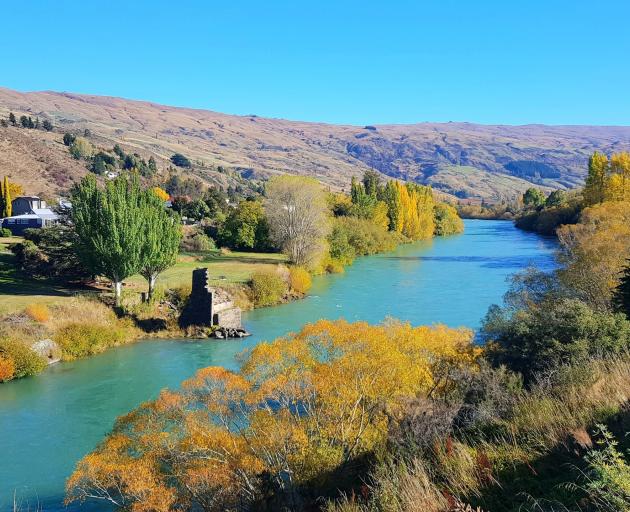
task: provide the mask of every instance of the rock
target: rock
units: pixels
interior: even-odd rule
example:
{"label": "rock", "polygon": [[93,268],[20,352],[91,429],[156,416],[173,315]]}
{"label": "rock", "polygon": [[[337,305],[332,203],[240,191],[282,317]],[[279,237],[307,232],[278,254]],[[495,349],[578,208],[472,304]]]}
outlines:
{"label": "rock", "polygon": [[41,357],[45,359],[49,365],[60,361],[62,352],[60,348],[53,340],[49,339],[46,339],[35,342],[30,348]]}

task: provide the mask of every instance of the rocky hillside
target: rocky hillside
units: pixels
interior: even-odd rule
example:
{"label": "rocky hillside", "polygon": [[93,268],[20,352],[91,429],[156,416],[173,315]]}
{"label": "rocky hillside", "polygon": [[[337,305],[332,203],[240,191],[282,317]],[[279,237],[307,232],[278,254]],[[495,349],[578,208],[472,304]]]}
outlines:
{"label": "rocky hillside", "polygon": [[437,189],[456,196],[500,200],[521,192],[533,183],[544,188],[569,188],[580,184],[584,178],[588,156],[595,150],[610,152],[630,149],[630,127],[562,126],[491,126],[466,123],[426,123],[410,125],[347,126],[232,115],[116,98],[52,92],[22,93],[0,88],[0,117],[5,118],[10,111],[53,121],[55,132],[0,127],[0,172],[26,183],[31,192],[58,192],[87,171],[84,165],[70,158],[60,139],[64,132],[81,133],[88,129],[94,146],[110,148],[116,143],[145,157],[153,156],[164,169],[171,155],[179,151],[195,163],[191,172],[208,183],[230,181],[229,175],[217,171],[218,167],[232,170],[247,179],[263,178],[276,173],[293,173],[313,176],[337,189],[347,187],[352,175],[359,175],[367,168],[375,168],[387,176],[431,184]]}

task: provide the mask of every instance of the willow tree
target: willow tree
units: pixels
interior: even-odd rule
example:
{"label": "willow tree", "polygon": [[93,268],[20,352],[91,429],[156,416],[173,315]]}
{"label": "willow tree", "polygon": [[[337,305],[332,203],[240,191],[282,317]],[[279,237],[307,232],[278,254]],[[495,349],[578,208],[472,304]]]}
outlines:
{"label": "willow tree", "polygon": [[72,190],[72,218],[78,238],[78,255],[95,275],[102,275],[111,280],[117,307],[120,303],[123,280],[140,271],[145,241],[145,223],[146,197],[135,176],[121,176],[107,183],[104,188],[99,188],[94,176],[88,175]]}
{"label": "willow tree", "polygon": [[329,214],[325,193],[320,183],[315,179],[304,177],[284,175],[272,178],[267,184],[266,193],[265,209],[269,223],[272,239],[296,265],[311,265],[323,251],[326,237],[330,230]]}
{"label": "willow tree", "polygon": [[148,281],[148,299],[150,303],[153,298],[157,276],[175,263],[182,235],[181,224],[179,218],[176,214],[170,214],[164,207],[161,196],[153,189],[146,192],[142,215],[144,222],[144,238],[141,251],[141,261],[140,274]]}

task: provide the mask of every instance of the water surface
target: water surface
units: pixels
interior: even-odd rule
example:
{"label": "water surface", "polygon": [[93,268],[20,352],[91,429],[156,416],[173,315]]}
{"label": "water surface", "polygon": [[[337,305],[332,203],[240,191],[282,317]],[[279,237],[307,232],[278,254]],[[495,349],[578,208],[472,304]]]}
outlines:
{"label": "water surface", "polygon": [[[489,305],[499,302],[506,289],[508,276],[532,264],[544,269],[552,268],[555,242],[515,229],[510,221],[467,220],[465,234],[403,246],[393,253],[361,258],[342,275],[316,277],[309,298],[286,305],[249,312],[244,317],[245,326],[255,335],[243,341],[149,341],[115,349],[88,359],[51,366],[42,375],[0,385],[0,511],[10,510],[14,491],[22,498],[24,510],[39,503],[44,510],[67,510],[62,505],[64,483],[78,460],[95,447],[112,426],[115,418],[156,395],[164,387],[174,387],[201,367],[216,365],[236,368],[235,354],[263,340],[270,340],[320,318],[360,320],[376,323],[389,316],[407,320],[416,325],[437,323],[477,328]],[[96,510],[95,505],[85,505],[83,510]]]}

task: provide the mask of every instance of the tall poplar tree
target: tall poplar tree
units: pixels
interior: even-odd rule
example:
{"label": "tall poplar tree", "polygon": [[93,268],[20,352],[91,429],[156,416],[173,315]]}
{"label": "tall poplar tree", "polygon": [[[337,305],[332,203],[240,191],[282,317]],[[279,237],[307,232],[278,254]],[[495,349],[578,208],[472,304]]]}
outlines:
{"label": "tall poplar tree", "polygon": [[145,196],[135,176],[121,176],[107,183],[103,189],[99,188],[94,176],[88,174],[72,191],[72,216],[79,242],[77,247],[79,255],[89,269],[96,275],[102,275],[111,280],[116,304],[120,305],[122,285],[124,279],[140,271],[145,237],[144,232],[145,222],[143,210],[146,206]]}
{"label": "tall poplar tree", "polygon": [[7,176],[5,176],[3,182],[2,191],[1,196],[2,196],[0,213],[0,217],[11,217],[12,213],[12,200],[9,182]]}
{"label": "tall poplar tree", "polygon": [[607,178],[609,166],[609,162],[607,156],[595,151],[589,159],[588,172],[583,193],[585,203],[589,206],[603,202],[605,199],[607,184]]}
{"label": "tall poplar tree", "polygon": [[146,191],[145,202],[142,215],[144,220],[144,238],[142,246],[140,274],[148,281],[148,299],[150,303],[153,299],[156,282],[158,275],[175,263],[182,235],[179,217],[168,213],[161,199],[152,188]]}

